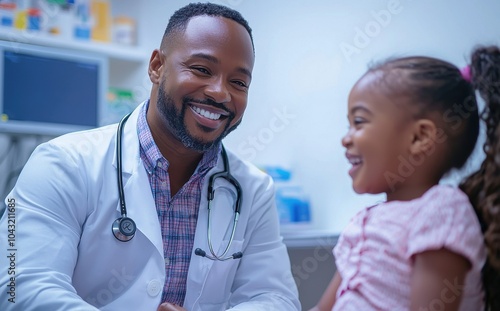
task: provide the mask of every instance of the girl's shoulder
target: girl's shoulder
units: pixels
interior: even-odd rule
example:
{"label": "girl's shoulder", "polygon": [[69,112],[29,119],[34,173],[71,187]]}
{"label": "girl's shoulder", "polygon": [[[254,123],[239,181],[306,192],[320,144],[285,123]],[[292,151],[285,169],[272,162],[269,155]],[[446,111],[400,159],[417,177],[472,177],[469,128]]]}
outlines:
{"label": "girl's shoulder", "polygon": [[484,261],[484,251],[483,238],[478,218],[466,194],[456,187],[445,185],[437,185],[428,190],[418,201],[418,208],[412,218],[412,224],[408,232],[408,256],[428,250],[435,250],[443,248],[448,249],[465,257],[473,263],[480,263]]}
{"label": "girl's shoulder", "polygon": [[463,191],[456,187],[448,185],[437,184],[431,188],[418,199],[418,208],[424,212],[427,211],[431,213],[442,213],[446,214],[451,213],[455,214],[459,212],[467,214],[474,213],[472,205],[467,195]]}
{"label": "girl's shoulder", "polygon": [[[474,211],[473,210],[472,206],[466,194],[456,187],[438,184],[427,190],[421,197],[407,201],[395,201],[385,202],[379,205],[383,208],[382,209],[394,211],[396,210],[405,212],[415,211],[416,215],[428,212],[433,214],[438,213],[445,213],[453,210],[455,214],[458,208],[466,212]],[[404,210],[400,208],[404,206]],[[370,206],[367,210],[371,208]]]}
{"label": "girl's shoulder", "polygon": [[431,226],[433,231],[442,231],[444,235],[449,229],[460,227],[470,227],[479,228],[478,224],[478,220],[473,207],[467,195],[458,188],[447,185],[436,185],[430,189],[419,198],[407,203],[412,205],[412,227],[416,230],[428,230]]}

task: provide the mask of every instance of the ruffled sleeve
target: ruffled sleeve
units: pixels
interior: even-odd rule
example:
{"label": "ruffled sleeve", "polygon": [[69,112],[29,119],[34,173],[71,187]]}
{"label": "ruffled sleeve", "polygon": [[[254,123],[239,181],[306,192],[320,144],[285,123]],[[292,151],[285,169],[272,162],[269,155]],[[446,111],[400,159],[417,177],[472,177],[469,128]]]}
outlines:
{"label": "ruffled sleeve", "polygon": [[447,186],[436,186],[428,191],[421,199],[420,206],[417,211],[410,224],[408,240],[407,257],[410,260],[416,254],[427,251],[445,248],[464,257],[470,261],[473,265],[480,264],[484,256],[484,241],[479,222],[471,204],[467,196],[459,189]]}

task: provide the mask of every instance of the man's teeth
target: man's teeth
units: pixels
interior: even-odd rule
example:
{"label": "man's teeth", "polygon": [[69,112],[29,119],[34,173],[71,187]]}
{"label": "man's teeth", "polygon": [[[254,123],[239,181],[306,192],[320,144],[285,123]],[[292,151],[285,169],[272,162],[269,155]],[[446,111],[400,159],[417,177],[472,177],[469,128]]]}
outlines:
{"label": "man's teeth", "polygon": [[206,118],[213,120],[217,120],[220,118],[221,114],[209,112],[209,111],[202,109],[198,107],[193,107],[194,111],[199,114],[205,117]]}

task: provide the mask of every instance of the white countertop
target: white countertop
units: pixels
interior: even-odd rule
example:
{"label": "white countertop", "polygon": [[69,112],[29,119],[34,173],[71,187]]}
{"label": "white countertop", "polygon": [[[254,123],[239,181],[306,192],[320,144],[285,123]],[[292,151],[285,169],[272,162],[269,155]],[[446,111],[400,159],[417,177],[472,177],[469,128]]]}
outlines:
{"label": "white countertop", "polygon": [[340,232],[334,232],[329,230],[313,229],[310,225],[304,224],[287,224],[285,225],[281,225],[281,234],[282,234],[284,243],[289,247],[313,247],[317,246],[326,247],[333,247],[336,243]]}

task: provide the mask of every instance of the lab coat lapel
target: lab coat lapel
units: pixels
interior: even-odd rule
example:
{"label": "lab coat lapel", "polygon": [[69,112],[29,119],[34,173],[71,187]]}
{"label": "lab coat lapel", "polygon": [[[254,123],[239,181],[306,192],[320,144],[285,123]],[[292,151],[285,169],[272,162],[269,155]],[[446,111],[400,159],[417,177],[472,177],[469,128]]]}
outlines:
{"label": "lab coat lapel", "polygon": [[[213,248],[217,255],[221,255],[227,245],[225,240],[229,238],[233,223],[234,213],[235,192],[233,187],[229,183],[219,177],[214,185],[217,189],[211,205],[212,210],[211,215],[211,239]],[[200,297],[210,271],[214,265],[215,261],[192,254],[188,275],[188,290],[186,294],[184,306],[189,310],[194,309],[198,306]],[[208,244],[208,214],[207,191],[209,178],[214,174],[223,170],[223,165],[221,155],[219,155],[218,163],[215,168],[211,169],[205,178],[201,197],[193,253],[196,248],[200,248],[211,256]],[[217,289],[214,288],[210,289],[206,289],[206,293]]]}
{"label": "lab coat lapel", "polygon": [[[124,193],[127,210],[127,216],[133,219],[137,226],[137,230],[144,234],[155,246],[163,257],[163,246],[160,227],[155,204],[152,194],[148,177],[140,156],[139,149],[139,140],[137,134],[137,119],[144,103],[136,108],[124,126],[122,140],[122,172],[124,188]],[[112,166],[117,167],[116,158],[117,160],[116,147]],[[118,214],[121,215],[121,211],[119,201],[117,207]]]}
{"label": "lab coat lapel", "polygon": [[128,217],[132,218],[136,223],[138,231],[142,232],[155,246],[160,254],[163,256],[163,246],[160,226],[154,200],[152,196],[149,180],[145,170],[142,166],[142,162],[140,162],[136,171],[125,180],[124,191],[127,207]]}

